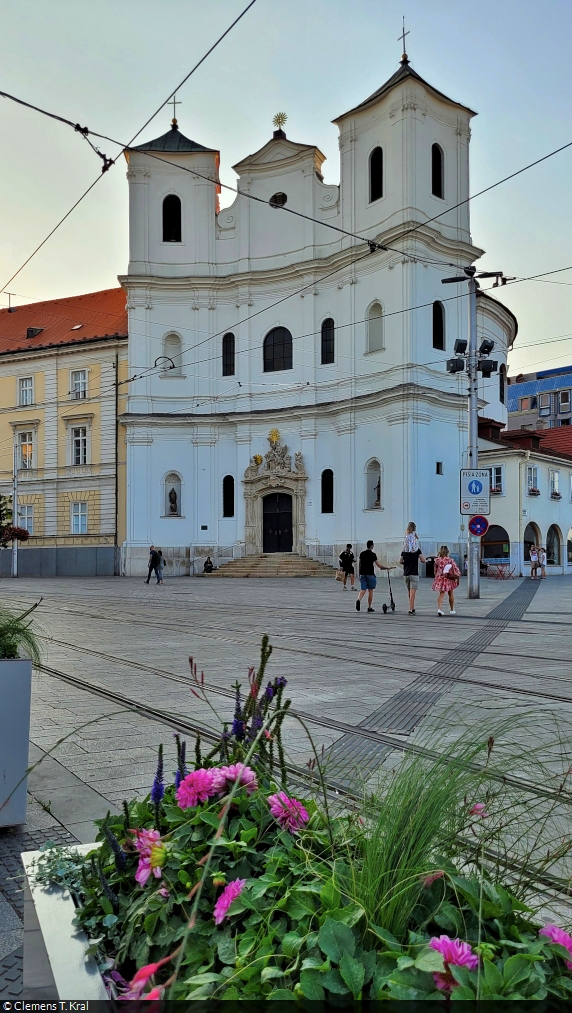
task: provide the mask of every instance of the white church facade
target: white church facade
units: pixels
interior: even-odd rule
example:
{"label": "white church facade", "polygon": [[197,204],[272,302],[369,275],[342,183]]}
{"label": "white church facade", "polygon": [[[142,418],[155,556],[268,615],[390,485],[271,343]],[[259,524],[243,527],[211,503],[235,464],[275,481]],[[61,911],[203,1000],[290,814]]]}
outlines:
{"label": "white church facade", "polygon": [[[145,573],[150,543],[161,546],[173,573],[198,573],[208,552],[216,563],[260,552],[290,551],[332,562],[347,541],[360,550],[371,537],[382,560],[397,561],[406,522],[415,520],[426,553],[443,542],[460,553],[467,536],[459,510],[459,469],[466,464],[467,420],[466,376],[445,371],[457,338],[467,338],[467,287],[440,284],[483,254],[471,241],[469,210],[469,148],[471,111],[426,83],[403,57],[399,70],[371,97],[334,120],[339,130],[340,185],[325,184],[321,171],[324,157],[316,146],[292,142],[280,127],[262,148],[236,165],[238,195],[231,206],[218,210],[218,153],[185,138],[175,122],[165,136],[127,151],[130,202],[130,256],[128,274],[120,279],[128,297],[130,381],[125,423],[127,446],[127,537],[123,547],[123,570],[128,576]],[[507,352],[516,334],[516,318],[499,302],[481,293],[478,300],[479,336],[492,338],[501,373],[479,381],[483,414],[505,423],[504,388]]]}

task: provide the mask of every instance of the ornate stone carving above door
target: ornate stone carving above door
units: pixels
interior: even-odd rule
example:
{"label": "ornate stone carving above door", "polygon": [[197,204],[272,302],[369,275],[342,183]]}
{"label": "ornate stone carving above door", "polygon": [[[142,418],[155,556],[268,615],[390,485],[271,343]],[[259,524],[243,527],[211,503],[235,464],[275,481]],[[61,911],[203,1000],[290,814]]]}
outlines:
{"label": "ornate stone carving above door", "polygon": [[243,480],[245,501],[245,546],[247,555],[260,554],[263,550],[263,527],[262,500],[267,493],[282,492],[291,494],[293,511],[292,521],[293,539],[293,551],[302,555],[306,554],[305,533],[305,508],[307,475],[305,471],[302,453],[297,452],[295,456],[294,471],[292,467],[292,457],[286,445],[282,445],[277,430],[272,430],[269,438],[270,448],[264,456],[254,455],[245,471]]}

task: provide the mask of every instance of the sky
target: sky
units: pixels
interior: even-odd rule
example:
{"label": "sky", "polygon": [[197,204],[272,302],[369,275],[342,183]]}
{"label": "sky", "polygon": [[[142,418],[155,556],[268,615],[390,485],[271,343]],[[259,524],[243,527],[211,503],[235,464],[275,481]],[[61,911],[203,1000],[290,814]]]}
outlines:
{"label": "sky", "polygon": [[[270,138],[274,113],[286,111],[288,137],[317,145],[328,158],[323,168],[326,184],[339,182],[338,132],[331,120],[375,91],[399,67],[401,20],[405,14],[410,64],[436,88],[480,114],[472,121],[471,194],[476,192],[572,140],[570,116],[572,4],[567,0],[481,0],[478,7],[442,0],[259,0],[179,92],[177,114],[182,132],[208,147],[221,149],[221,181],[233,185],[237,178],[230,167]],[[126,143],[246,5],[246,0],[20,0],[3,0],[0,40],[0,89]],[[503,288],[502,299],[519,318],[519,334],[510,361],[510,372],[555,368],[572,363],[572,255],[571,148],[470,202],[473,243],[486,250],[477,267],[519,277],[570,267],[550,280],[524,282]],[[81,136],[65,126],[0,97],[0,288],[100,173],[101,162]],[[10,285],[14,305],[112,287],[126,270],[128,253],[127,186],[123,155]],[[148,140],[168,130],[171,112],[164,108],[138,139]],[[109,156],[121,150],[103,140],[100,149]],[[233,194],[223,191],[223,204],[232,203]]]}

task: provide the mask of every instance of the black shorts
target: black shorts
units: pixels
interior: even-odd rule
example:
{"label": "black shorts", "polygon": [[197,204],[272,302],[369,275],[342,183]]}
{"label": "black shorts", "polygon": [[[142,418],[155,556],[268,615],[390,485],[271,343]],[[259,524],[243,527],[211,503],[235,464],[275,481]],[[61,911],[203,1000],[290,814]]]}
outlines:
{"label": "black shorts", "polygon": [[352,567],[348,569],[346,568],[342,568],[345,576],[352,575],[352,577],[355,573],[353,565]]}

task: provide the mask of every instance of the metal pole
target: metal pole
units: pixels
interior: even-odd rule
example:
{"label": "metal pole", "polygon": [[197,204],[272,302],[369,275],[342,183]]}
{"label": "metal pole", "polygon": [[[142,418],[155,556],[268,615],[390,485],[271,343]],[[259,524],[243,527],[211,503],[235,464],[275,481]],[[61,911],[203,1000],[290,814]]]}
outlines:
{"label": "metal pole", "polygon": [[[474,277],[469,277],[469,336],[467,362],[468,382],[468,468],[478,470],[478,386],[477,325],[476,296],[478,284]],[[474,599],[480,598],[480,539],[469,533],[468,556],[468,599]]]}
{"label": "metal pole", "polygon": [[[13,450],[13,479],[12,502],[12,524],[17,527],[18,519],[18,476],[17,445],[15,442]],[[15,537],[12,541],[11,572],[11,577],[18,577],[18,541]]]}

